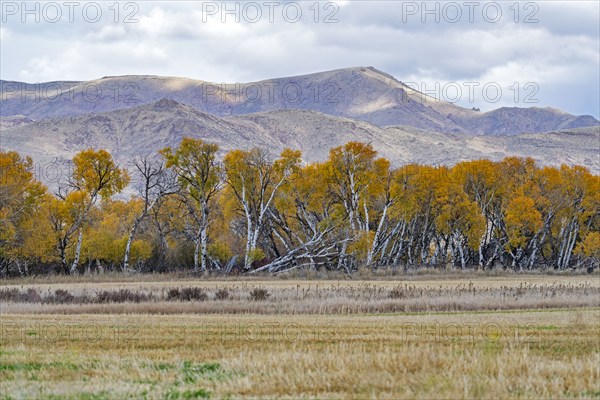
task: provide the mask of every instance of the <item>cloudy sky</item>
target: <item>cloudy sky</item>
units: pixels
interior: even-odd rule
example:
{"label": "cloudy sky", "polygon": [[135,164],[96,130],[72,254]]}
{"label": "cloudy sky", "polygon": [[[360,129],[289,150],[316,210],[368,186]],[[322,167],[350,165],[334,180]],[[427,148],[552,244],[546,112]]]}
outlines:
{"label": "cloudy sky", "polygon": [[324,2],[309,1],[203,2],[198,1],[106,2],[27,2],[1,0],[0,79],[35,83],[56,80],[88,80],[111,75],[142,74],[180,76],[216,82],[245,82],[354,66],[372,66],[439,98],[487,110],[503,106],[559,108],[571,113],[599,116],[600,68],[600,3],[596,1],[477,2],[348,1]]}

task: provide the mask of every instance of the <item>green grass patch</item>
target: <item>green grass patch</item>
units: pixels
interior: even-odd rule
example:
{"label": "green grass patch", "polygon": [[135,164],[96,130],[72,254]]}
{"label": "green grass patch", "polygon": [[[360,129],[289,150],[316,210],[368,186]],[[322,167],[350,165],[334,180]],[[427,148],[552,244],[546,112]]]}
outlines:
{"label": "green grass patch", "polygon": [[203,388],[198,388],[187,390],[180,391],[176,386],[171,386],[164,396],[165,400],[180,400],[203,399],[210,399],[213,393]]}
{"label": "green grass patch", "polygon": [[184,361],[181,370],[183,377],[183,381],[186,383],[195,383],[200,379],[204,379],[212,381],[223,381],[229,379],[231,374],[224,370],[220,364],[216,363],[203,363],[197,364],[190,361]]}
{"label": "green grass patch", "polygon": [[12,372],[21,371],[40,371],[47,368],[56,368],[72,370],[78,370],[79,366],[75,364],[70,363],[56,362],[46,363],[30,362],[25,363],[0,363],[0,371],[14,371]]}
{"label": "green grass patch", "polygon": [[154,368],[157,370],[162,371],[172,370],[175,369],[175,366],[171,364],[165,363],[157,363],[159,364],[154,364]]}
{"label": "green grass patch", "polygon": [[554,330],[561,329],[557,326],[551,325],[538,325],[540,326],[536,326],[535,329],[540,330]]}
{"label": "green grass patch", "polygon": [[99,391],[101,392],[93,393],[83,393],[79,394],[78,399],[81,400],[109,400],[112,398],[108,392],[106,391]]}

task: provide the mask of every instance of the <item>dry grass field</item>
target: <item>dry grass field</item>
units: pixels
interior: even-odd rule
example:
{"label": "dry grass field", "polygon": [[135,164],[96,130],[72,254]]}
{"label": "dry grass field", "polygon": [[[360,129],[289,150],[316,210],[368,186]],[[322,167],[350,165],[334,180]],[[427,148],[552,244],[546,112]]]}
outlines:
{"label": "dry grass field", "polygon": [[[600,279],[596,276],[553,276],[537,275],[452,277],[445,276],[413,276],[409,280],[343,281],[269,280],[244,281],[183,279],[168,281],[153,278],[141,282],[116,276],[101,279],[65,278],[46,283],[41,279],[3,281],[0,321],[0,398],[149,399],[243,398],[600,398]],[[191,300],[181,296],[185,288],[198,288]]]}

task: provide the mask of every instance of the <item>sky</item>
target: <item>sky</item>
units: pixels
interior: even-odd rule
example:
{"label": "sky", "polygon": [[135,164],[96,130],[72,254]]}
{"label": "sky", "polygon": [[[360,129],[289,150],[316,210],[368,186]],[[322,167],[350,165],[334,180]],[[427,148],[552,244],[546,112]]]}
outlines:
{"label": "sky", "polygon": [[600,115],[600,2],[596,1],[442,1],[255,1],[119,1],[97,2],[76,1],[30,2],[0,0],[0,79],[37,83],[58,80],[88,80],[117,75],[152,75],[185,77],[220,83],[248,82],[356,66],[372,66],[434,97],[484,111],[500,107],[553,107],[575,114]]}

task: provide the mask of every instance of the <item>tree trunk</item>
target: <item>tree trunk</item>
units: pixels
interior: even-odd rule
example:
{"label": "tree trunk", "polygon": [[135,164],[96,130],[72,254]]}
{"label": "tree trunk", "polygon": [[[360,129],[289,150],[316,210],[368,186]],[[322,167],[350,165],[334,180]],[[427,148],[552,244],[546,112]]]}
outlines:
{"label": "tree trunk", "polygon": [[58,248],[60,255],[61,262],[64,274],[65,273],[66,274],[70,273],[70,270],[67,262],[66,253],[66,245],[65,241],[61,239],[58,244]]}
{"label": "tree trunk", "polygon": [[464,252],[462,241],[457,238],[457,242],[458,250],[460,257],[461,269],[464,270],[466,266],[466,262]]}
{"label": "tree trunk", "polygon": [[520,263],[521,257],[522,259],[523,250],[520,246],[516,251],[516,253],[515,253],[511,251],[508,253],[511,255],[512,259],[511,268],[515,271],[516,271],[518,266],[520,271],[523,271],[522,264]]}
{"label": "tree trunk", "polygon": [[367,265],[371,264],[373,259],[373,255],[375,251],[378,244],[379,238],[380,235],[384,225],[387,213],[388,205],[386,204],[383,211],[377,230],[373,239],[373,242],[370,250],[367,257]]}
{"label": "tree trunk", "polygon": [[249,234],[247,241],[246,247],[246,251],[244,263],[244,268],[245,270],[249,270],[251,269],[252,261],[252,254],[254,251],[252,244],[253,241],[252,238],[253,233],[249,230],[248,234]]}
{"label": "tree trunk", "polygon": [[528,267],[529,270],[533,269],[534,266],[537,258],[538,249],[542,246],[545,240],[546,236],[546,231],[545,228],[541,238],[539,242],[535,241],[531,256],[529,260]]}
{"label": "tree trunk", "polygon": [[78,265],[80,257],[81,247],[82,247],[83,233],[81,229],[79,231],[78,239],[75,256],[73,263],[71,267],[70,273],[73,274],[76,272]]}
{"label": "tree trunk", "polygon": [[341,251],[339,256],[337,269],[339,270],[340,269],[343,267],[345,267],[345,262],[347,245],[348,241],[346,240],[344,240]]}
{"label": "tree trunk", "polygon": [[247,225],[247,239],[245,256],[244,265],[244,270],[250,270],[252,262],[251,255],[251,251],[253,251],[252,243],[254,242],[253,235],[254,231],[253,230],[253,226],[252,221],[250,215],[246,211]]}
{"label": "tree trunk", "polygon": [[137,218],[134,223],[129,235],[125,250],[123,266],[123,271],[126,272],[129,270],[129,260],[132,242],[133,242],[134,236],[142,220],[142,218]]}
{"label": "tree trunk", "polygon": [[568,244],[564,260],[564,269],[568,268],[572,254],[579,231],[579,226],[577,222],[574,222],[575,227],[574,228],[573,235],[572,235]]}
{"label": "tree trunk", "polygon": [[207,269],[207,228],[208,227],[204,226],[201,231],[200,243],[201,245],[201,269],[204,273]]}
{"label": "tree trunk", "polygon": [[198,238],[194,241],[195,246],[194,249],[194,272],[196,275],[199,271],[199,260],[200,242]]}

